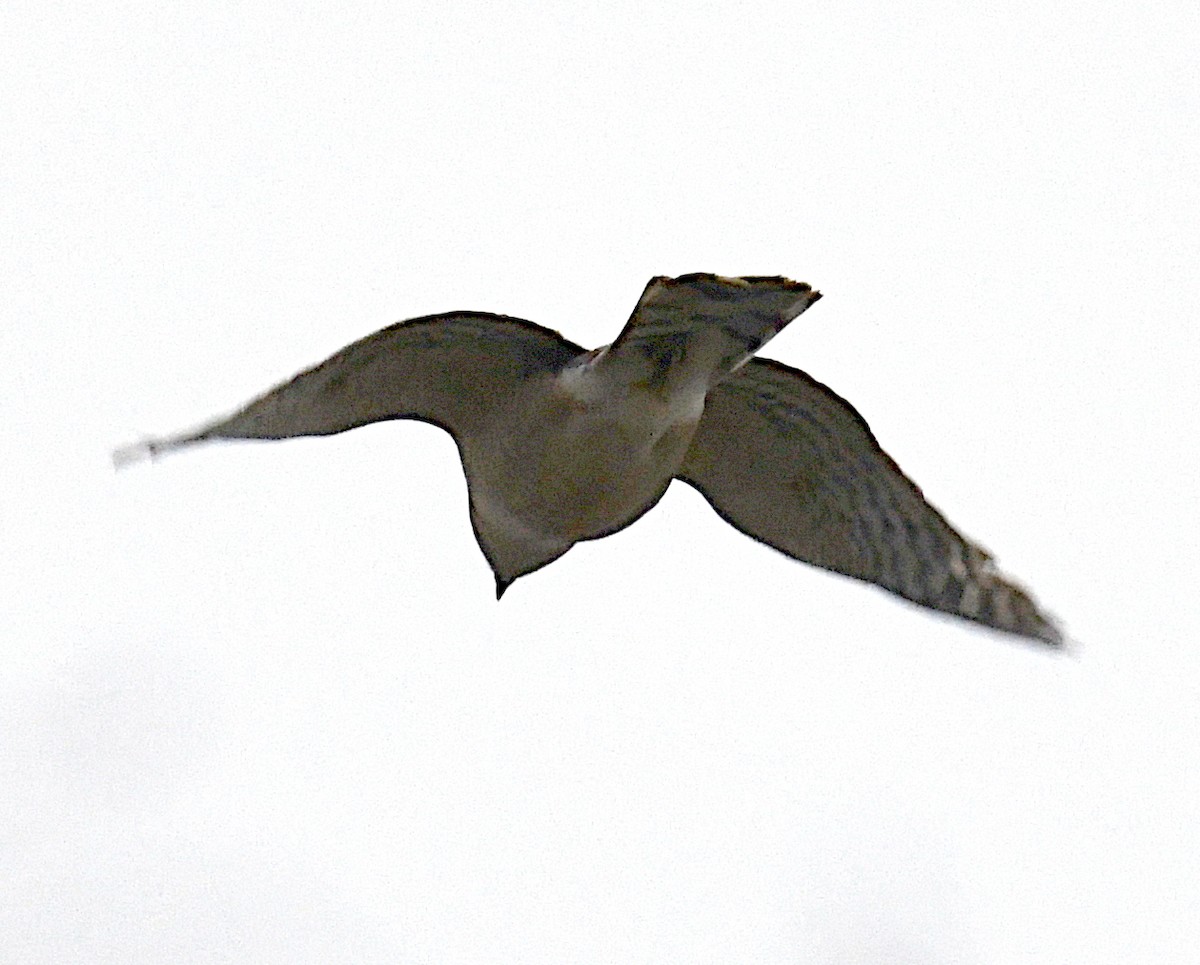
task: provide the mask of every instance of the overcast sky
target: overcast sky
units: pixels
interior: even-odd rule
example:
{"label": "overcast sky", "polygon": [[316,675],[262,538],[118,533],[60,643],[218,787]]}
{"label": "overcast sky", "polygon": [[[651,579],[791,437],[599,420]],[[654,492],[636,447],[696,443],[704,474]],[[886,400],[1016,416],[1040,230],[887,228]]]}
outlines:
{"label": "overcast sky", "polygon": [[[811,16],[785,4],[223,3],[10,3],[3,5],[0,400],[0,960],[17,963],[362,962],[495,963],[1105,963],[1193,961],[1200,938],[1200,690],[1197,492],[1198,17],[1194,3],[836,3]],[[652,274],[788,274],[826,295],[764,352],[807,371],[849,399],[929,498],[1060,616],[1077,647],[1065,657],[918,610],[870,588],[796,563],[736,533],[682,484],[638,524],[517,583],[499,606],[470,525],[454,444],[432,426],[391,422],[320,440],[213,446],[114,474],[112,447],[218,415],[362,335],[402,318],[468,307],[528,317],[590,347],[613,339]]]}

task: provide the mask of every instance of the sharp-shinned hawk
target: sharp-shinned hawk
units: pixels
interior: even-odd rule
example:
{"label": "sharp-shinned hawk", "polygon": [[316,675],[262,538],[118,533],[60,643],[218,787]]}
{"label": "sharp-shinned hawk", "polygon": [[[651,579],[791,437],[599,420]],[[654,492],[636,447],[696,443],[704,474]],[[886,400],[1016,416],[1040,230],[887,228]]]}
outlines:
{"label": "sharp-shinned hawk", "polygon": [[676,477],[695,487],[730,525],[794,558],[878,585],[914,603],[1053,646],[1062,645],[1062,633],[1025,592],[996,569],[987,553],[957,532],[879,446],[863,418],[833,391],[797,369],[753,355],[821,296],[809,286],[780,277],[741,277],[692,274],[651,279],[626,326],[611,345],[589,351],[534,323],[501,315],[460,311],[400,322],[359,340],[235,412],[196,431],[126,447],[115,454],[118,463],[213,439],[272,439],[331,434],[381,420],[412,418],[434,423],[452,434],[460,449],[475,536],[495,575],[497,599],[515,579],[557,559],[577,542],[615,533],[649,511]]}

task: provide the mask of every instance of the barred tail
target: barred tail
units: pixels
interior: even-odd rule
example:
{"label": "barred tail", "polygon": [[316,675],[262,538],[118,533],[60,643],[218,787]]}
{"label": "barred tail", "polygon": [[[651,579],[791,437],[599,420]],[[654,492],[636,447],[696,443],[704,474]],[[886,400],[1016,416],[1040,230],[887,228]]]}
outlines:
{"label": "barred tail", "polygon": [[698,272],[674,278],[656,277],[649,282],[626,326],[606,353],[611,357],[648,358],[653,368],[665,372],[674,366],[682,373],[678,363],[688,356],[703,357],[703,365],[710,367],[717,379],[738,368],[788,324],[822,296],[808,285],[777,276],[726,277]]}

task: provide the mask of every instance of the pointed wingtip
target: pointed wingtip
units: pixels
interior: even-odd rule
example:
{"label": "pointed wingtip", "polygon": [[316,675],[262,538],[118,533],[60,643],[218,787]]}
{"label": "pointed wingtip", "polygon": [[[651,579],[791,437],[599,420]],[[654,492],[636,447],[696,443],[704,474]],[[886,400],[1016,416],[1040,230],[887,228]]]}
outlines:
{"label": "pointed wingtip", "polygon": [[1076,638],[1069,636],[1058,619],[1049,615],[1041,614],[1042,626],[1032,634],[1032,637],[1052,650],[1070,656],[1078,656],[1080,645]]}
{"label": "pointed wingtip", "polygon": [[207,429],[196,432],[167,437],[145,438],[138,442],[119,447],[113,451],[111,456],[114,467],[117,471],[135,463],[146,461],[156,461],[165,454],[216,438]]}
{"label": "pointed wingtip", "polygon": [[496,600],[499,601],[512,583],[512,580],[505,581],[497,574],[495,578],[496,590]]}
{"label": "pointed wingtip", "polygon": [[112,452],[111,458],[114,469],[118,471],[136,463],[146,461],[152,461],[156,454],[156,445],[151,441],[145,440],[140,442],[119,447]]}

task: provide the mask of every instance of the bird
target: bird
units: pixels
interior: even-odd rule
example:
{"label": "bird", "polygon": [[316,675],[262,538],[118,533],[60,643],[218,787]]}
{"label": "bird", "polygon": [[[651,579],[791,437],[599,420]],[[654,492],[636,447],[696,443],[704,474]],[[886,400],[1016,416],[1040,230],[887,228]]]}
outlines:
{"label": "bird", "polygon": [[1063,647],[1063,632],[1024,589],[998,569],[989,553],[957,531],[883,450],[861,415],[834,391],[797,368],[756,355],[774,336],[822,297],[812,286],[780,276],[689,275],[652,277],[613,343],[588,351],[555,331],[520,318],[478,311],[456,311],[397,322],[355,342],[228,415],[189,432],[141,441],[113,452],[117,466],[215,440],[269,440],[329,435],[384,420],[416,419],[442,427],[456,440],[467,484],[470,518],[476,540],[494,575],[497,601],[518,578],[550,564],[577,543],[614,534],[650,511],[675,478],[697,489],[722,519],[741,532],[797,560],[874,585],[914,604],[1050,647]]}

